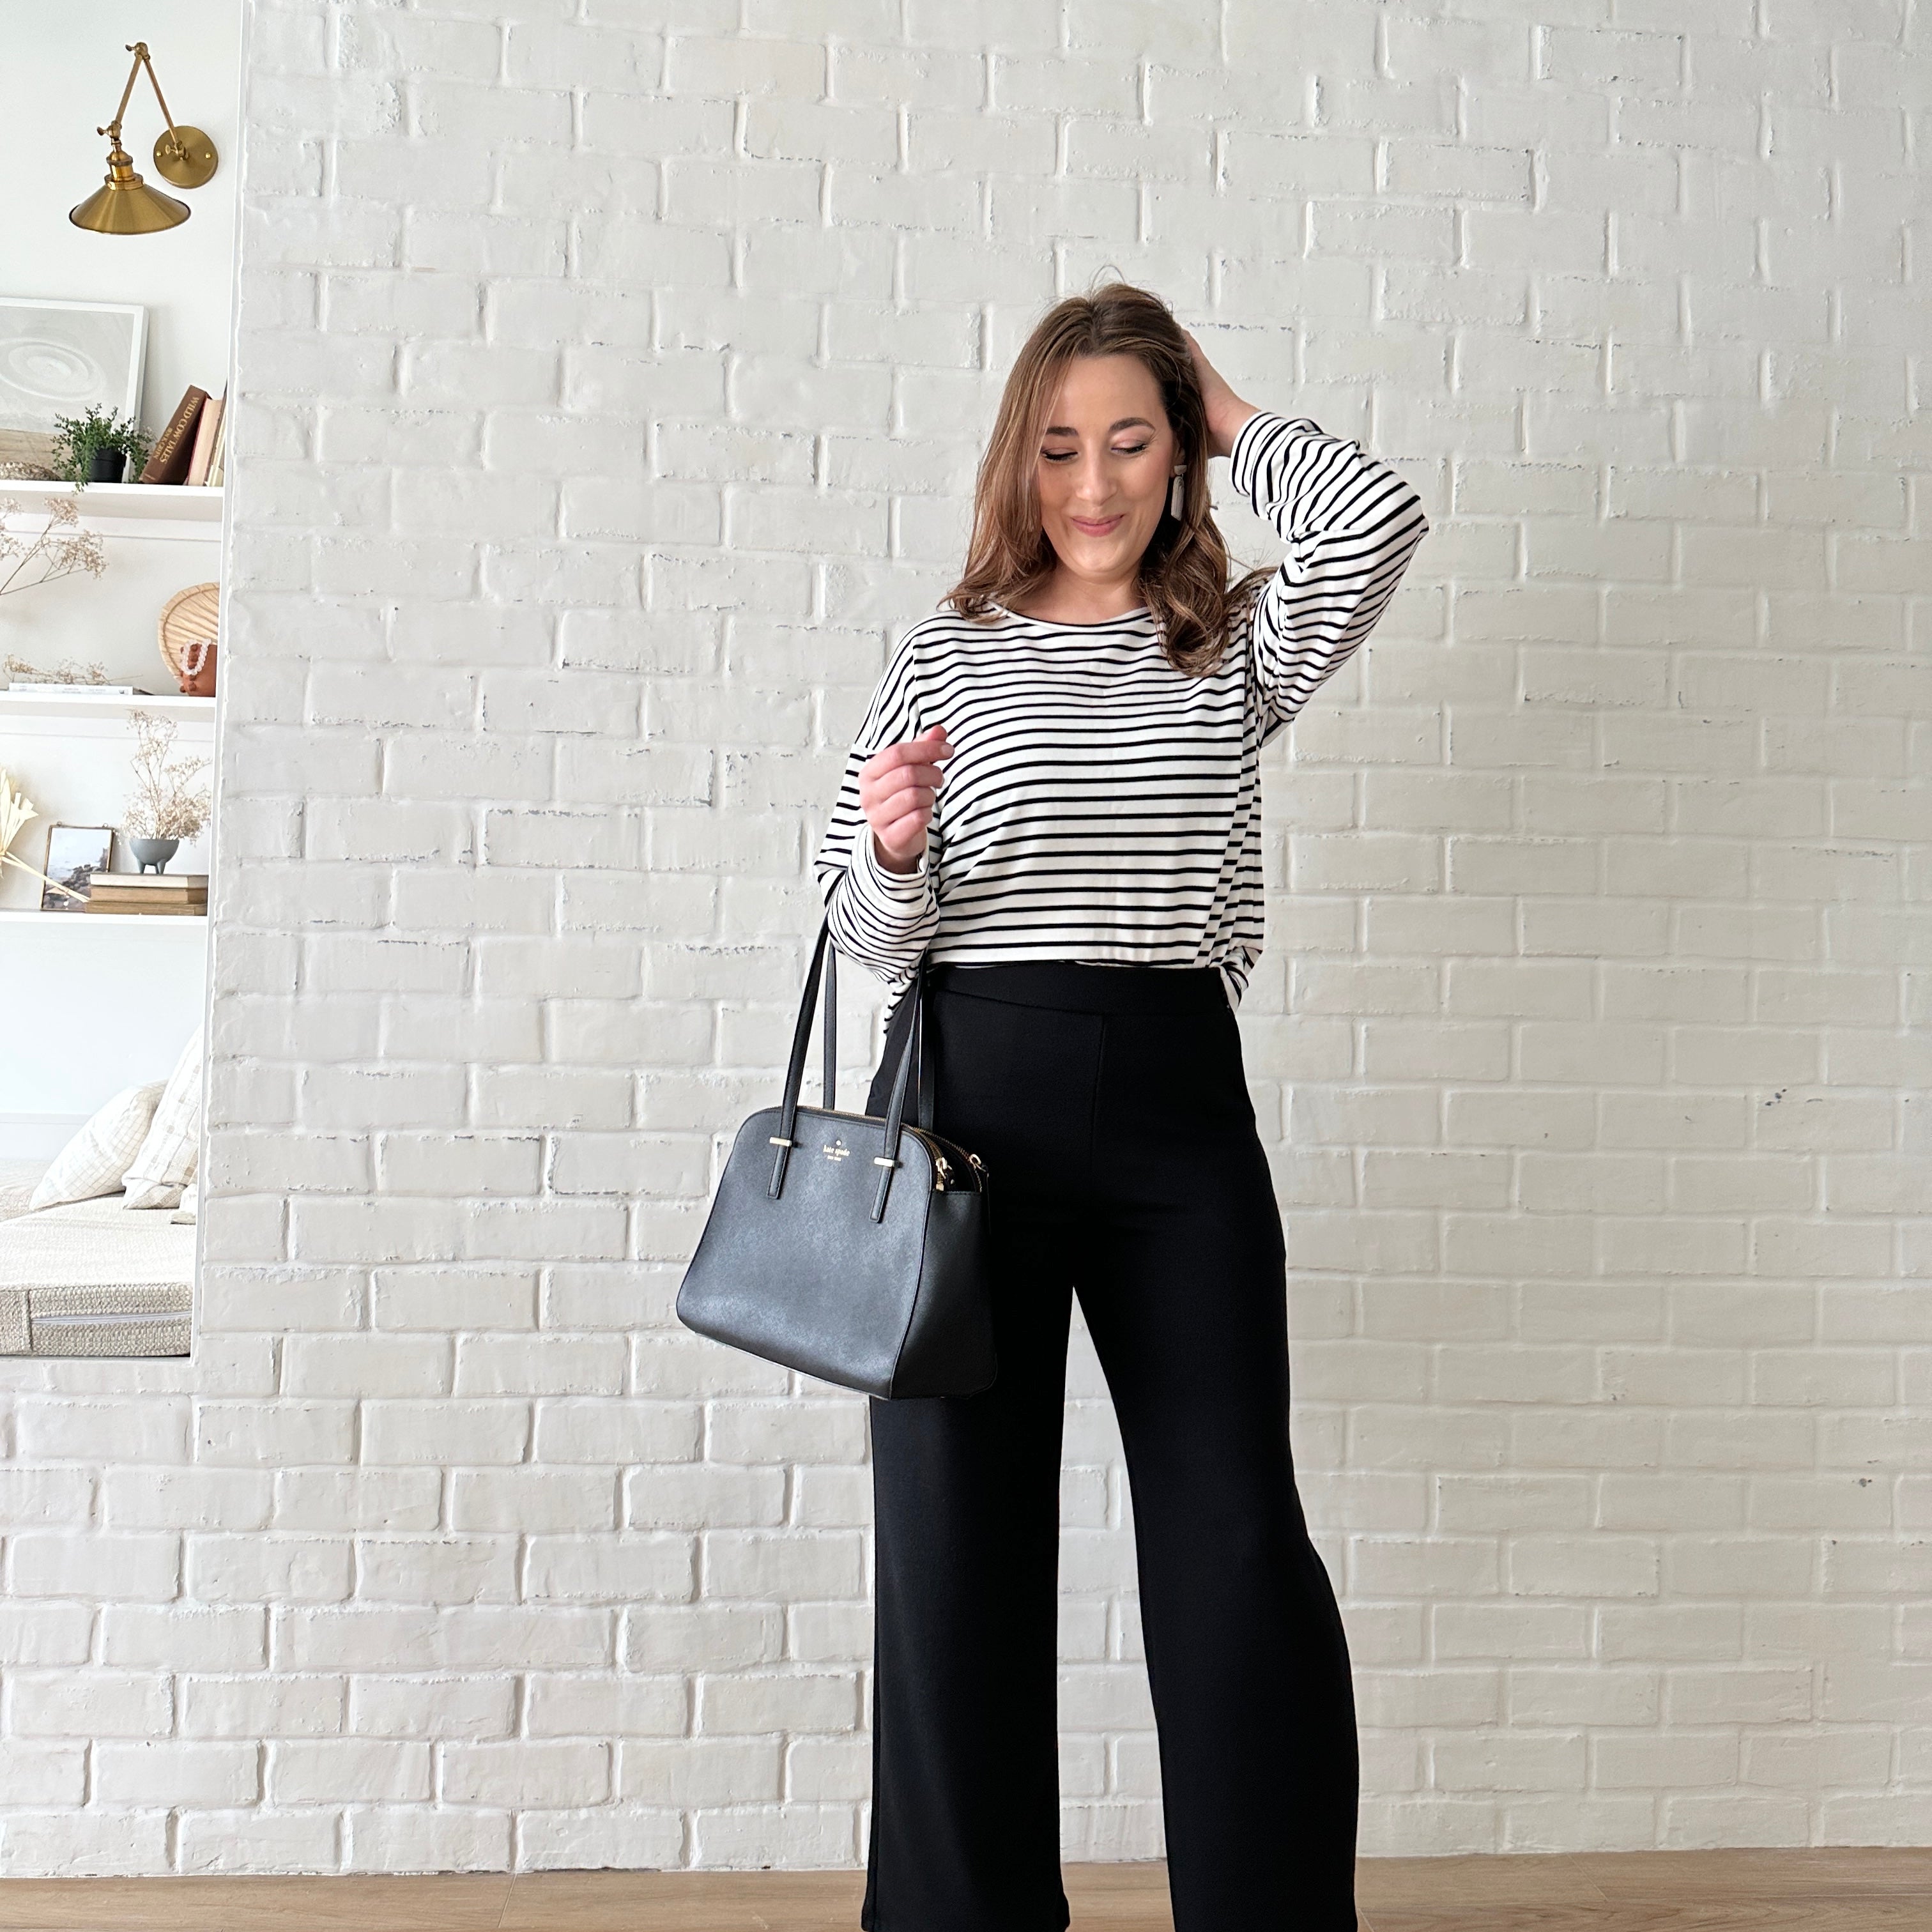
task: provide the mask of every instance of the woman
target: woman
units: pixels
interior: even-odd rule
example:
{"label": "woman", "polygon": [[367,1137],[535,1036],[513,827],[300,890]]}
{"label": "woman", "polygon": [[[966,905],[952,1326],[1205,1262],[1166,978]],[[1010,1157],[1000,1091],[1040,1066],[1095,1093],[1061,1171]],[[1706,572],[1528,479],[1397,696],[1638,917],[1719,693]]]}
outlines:
{"label": "woman", "polygon": [[[1240,400],[1157,297],[1117,283],[1054,306],[1018,356],[979,475],[971,550],[961,584],[901,640],[872,698],[814,862],[836,946],[903,992],[925,950],[935,1126],[986,1163],[992,1212],[998,1379],[978,1395],[871,1402],[877,1559],[872,1838],[862,1925],[869,1932],[1059,1932],[1070,1921],[1060,1874],[1056,1708],[1058,1484],[1070,1296],[1077,1292],[1114,1402],[1126,1451],[1176,1932],[1352,1932],[1358,1765],[1348,1654],[1334,1592],[1304,1523],[1289,1450],[1284,1238],[1246,1082],[1234,1011],[1262,947],[1259,752],[1368,634],[1428,526],[1415,491],[1352,442]],[[1291,546],[1285,562],[1230,584],[1205,475],[1211,457]],[[880,1114],[911,1004],[900,998],[868,1110]]]}

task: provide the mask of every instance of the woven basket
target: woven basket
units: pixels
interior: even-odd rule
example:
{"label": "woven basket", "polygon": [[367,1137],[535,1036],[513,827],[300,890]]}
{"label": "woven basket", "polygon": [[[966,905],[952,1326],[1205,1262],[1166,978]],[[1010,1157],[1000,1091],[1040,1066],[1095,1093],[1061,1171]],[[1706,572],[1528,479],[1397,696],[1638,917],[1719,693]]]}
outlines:
{"label": "woven basket", "polygon": [[160,652],[178,685],[186,686],[200,663],[204,645],[219,642],[219,584],[212,582],[191,586],[176,593],[163,608],[158,625]]}

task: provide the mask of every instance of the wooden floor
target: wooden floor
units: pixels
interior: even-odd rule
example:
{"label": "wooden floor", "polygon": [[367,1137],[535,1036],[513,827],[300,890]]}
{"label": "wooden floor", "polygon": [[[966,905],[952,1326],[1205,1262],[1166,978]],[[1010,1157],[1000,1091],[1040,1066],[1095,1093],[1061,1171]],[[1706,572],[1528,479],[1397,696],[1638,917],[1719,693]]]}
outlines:
{"label": "wooden floor", "polygon": [[[0,1928],[8,1932],[848,1932],[856,1926],[863,1874],[848,1872],[706,1874],[604,1871],[400,1876],[0,1880]],[[1358,1899],[1368,1932],[1932,1932],[1932,1850],[1834,1849],[1364,1860],[1359,1868]],[[1154,1932],[1170,1926],[1164,1866],[1143,1864],[1066,1867],[1075,1932]],[[1283,1896],[1292,1901],[1293,1874],[1282,1872]]]}

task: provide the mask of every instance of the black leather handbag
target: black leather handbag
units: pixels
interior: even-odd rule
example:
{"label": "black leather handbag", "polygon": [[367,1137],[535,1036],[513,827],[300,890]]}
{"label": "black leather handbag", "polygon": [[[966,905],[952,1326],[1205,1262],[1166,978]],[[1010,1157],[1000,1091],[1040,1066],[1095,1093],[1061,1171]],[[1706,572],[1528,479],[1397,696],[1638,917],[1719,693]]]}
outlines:
{"label": "black leather handbag", "polygon": [[[991,1384],[997,1370],[986,1268],[989,1208],[985,1165],[933,1130],[931,1072],[922,1050],[927,964],[922,952],[904,997],[914,1002],[884,1118],[836,1109],[836,962],[827,923],[820,926],[798,1016],[781,1105],[753,1113],[739,1129],[676,1301],[677,1318],[694,1332],[832,1383],[885,1399],[974,1393]],[[822,966],[826,984],[822,1107],[801,1106],[799,1098]],[[917,1064],[916,1124],[904,1120],[910,1070]]]}

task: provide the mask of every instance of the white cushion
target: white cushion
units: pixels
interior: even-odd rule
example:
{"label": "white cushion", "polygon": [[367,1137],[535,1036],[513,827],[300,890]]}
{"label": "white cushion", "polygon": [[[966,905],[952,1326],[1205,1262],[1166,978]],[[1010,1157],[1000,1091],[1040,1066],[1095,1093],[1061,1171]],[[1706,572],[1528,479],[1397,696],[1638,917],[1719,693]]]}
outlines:
{"label": "white cushion", "polygon": [[0,1222],[30,1212],[32,1193],[52,1163],[46,1158],[28,1160],[0,1158]]}
{"label": "white cushion", "polygon": [[113,1193],[122,1186],[126,1172],[143,1145],[166,1083],[158,1082],[128,1087],[115,1094],[82,1126],[40,1178],[28,1199],[30,1211]]}
{"label": "white cushion", "polygon": [[173,1208],[179,1206],[186,1184],[196,1178],[200,1131],[203,1028],[199,1024],[188,1041],[154,1108],[152,1124],[122,1179],[125,1191],[122,1207],[131,1209]]}
{"label": "white cushion", "polygon": [[189,1353],[191,1294],[196,1232],[192,1226],[172,1226],[170,1210],[124,1213],[117,1196],[38,1210],[0,1225],[0,1356],[183,1354]]}
{"label": "white cushion", "polygon": [[180,1207],[174,1211],[171,1217],[172,1222],[193,1222],[198,1217],[198,1179],[190,1182],[184,1189]]}

